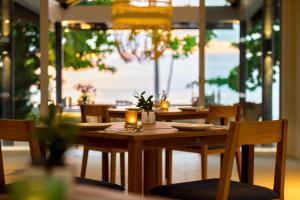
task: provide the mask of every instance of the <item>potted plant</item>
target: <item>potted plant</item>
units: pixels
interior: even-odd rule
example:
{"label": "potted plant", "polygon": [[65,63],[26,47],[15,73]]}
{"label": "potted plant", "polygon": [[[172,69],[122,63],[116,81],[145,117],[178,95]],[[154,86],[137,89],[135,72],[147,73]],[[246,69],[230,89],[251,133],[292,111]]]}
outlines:
{"label": "potted plant", "polygon": [[142,113],[142,123],[155,123],[155,112],[153,110],[153,104],[154,104],[152,99],[153,97],[153,95],[151,95],[148,97],[146,97],[144,96],[146,92],[144,91],[141,93],[135,92],[137,93],[133,96],[138,99],[137,106],[143,110]]}
{"label": "potted plant", "polygon": [[162,92],[162,93],[159,106],[160,106],[160,109],[164,110],[168,110],[169,106],[169,101],[167,99],[167,93],[164,89]]}
{"label": "potted plant", "polygon": [[18,200],[25,199],[69,199],[72,192],[73,175],[71,170],[65,166],[64,155],[68,148],[74,141],[78,132],[78,127],[68,123],[63,123],[61,116],[57,111],[57,106],[50,103],[47,117],[42,117],[40,121],[40,125],[33,134],[33,136],[38,138],[45,146],[47,154],[41,161],[34,161],[32,167],[28,168],[27,175],[24,179],[12,184],[9,188],[14,199]]}
{"label": "potted plant", "polygon": [[92,103],[91,97],[93,93],[95,96],[96,92],[96,88],[90,84],[81,84],[79,83],[74,86],[77,91],[80,91],[80,96],[78,100],[78,104],[80,105],[81,104],[87,104]]}
{"label": "potted plant", "polygon": [[70,123],[64,123],[64,120],[58,112],[57,106],[51,103],[48,107],[48,116],[41,119],[40,124],[41,122],[41,128],[37,129],[35,135],[39,140],[45,144],[48,152],[48,155],[45,161],[46,168],[50,170],[54,167],[60,166],[64,166],[63,158],[65,152],[68,148],[74,141],[78,132],[78,128]]}

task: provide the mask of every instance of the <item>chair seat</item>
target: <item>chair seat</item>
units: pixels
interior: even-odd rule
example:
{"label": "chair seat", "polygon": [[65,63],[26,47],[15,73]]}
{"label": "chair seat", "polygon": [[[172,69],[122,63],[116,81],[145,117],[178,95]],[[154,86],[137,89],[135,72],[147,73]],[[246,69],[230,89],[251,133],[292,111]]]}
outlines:
{"label": "chair seat", "polygon": [[[219,179],[208,179],[206,180],[196,181],[169,185],[161,186],[151,189],[150,193],[155,195],[162,196],[170,198],[185,200],[215,200],[218,184]],[[264,187],[249,184],[245,183],[241,183],[233,181],[231,181],[231,184],[229,196],[228,200],[269,200],[279,198],[278,194],[272,190]]]}
{"label": "chair seat", "polygon": [[78,184],[85,184],[94,186],[98,187],[109,188],[107,189],[112,189],[120,191],[125,191],[125,188],[119,185],[103,181],[94,180],[85,178],[77,177],[75,177],[75,182]]}
{"label": "chair seat", "polygon": [[[172,150],[183,151],[195,153],[200,153],[201,151],[201,149],[202,145],[191,145],[193,146],[182,147],[172,148]],[[213,153],[219,153],[214,151],[215,150],[220,150],[220,154],[222,152],[224,152],[225,148],[225,144],[215,144],[211,145],[208,145],[208,150],[211,150],[215,152]]]}
{"label": "chair seat", "polygon": [[109,153],[113,152],[117,153],[121,153],[129,151],[124,149],[108,148],[103,148],[88,146],[85,147],[89,150],[98,151]]}
{"label": "chair seat", "polygon": [[225,143],[223,144],[216,144],[208,145],[208,149],[210,150],[219,149],[225,149],[225,145],[226,147]]}

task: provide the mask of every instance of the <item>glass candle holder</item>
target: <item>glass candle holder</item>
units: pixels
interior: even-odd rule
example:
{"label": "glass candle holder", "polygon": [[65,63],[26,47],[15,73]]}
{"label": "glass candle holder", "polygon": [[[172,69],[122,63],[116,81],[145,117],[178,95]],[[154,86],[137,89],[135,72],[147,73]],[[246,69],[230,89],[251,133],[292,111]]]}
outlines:
{"label": "glass candle holder", "polygon": [[169,102],[166,100],[161,100],[160,103],[160,109],[164,110],[168,110],[169,108]]}
{"label": "glass candle holder", "polygon": [[137,111],[129,110],[125,112],[125,127],[128,128],[133,128],[137,127],[138,116],[138,112]]}

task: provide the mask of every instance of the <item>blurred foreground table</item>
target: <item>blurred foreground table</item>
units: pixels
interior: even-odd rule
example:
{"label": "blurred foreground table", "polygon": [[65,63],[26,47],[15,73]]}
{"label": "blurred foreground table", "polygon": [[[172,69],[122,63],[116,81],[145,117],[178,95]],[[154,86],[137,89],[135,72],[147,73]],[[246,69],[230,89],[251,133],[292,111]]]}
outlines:
{"label": "blurred foreground table", "polygon": [[[88,185],[82,184],[76,184],[73,189],[71,200],[97,200],[101,199],[110,200],[121,200],[119,199],[126,200],[151,200],[166,199],[164,198],[158,197],[154,197],[139,195],[129,194],[125,192],[121,192],[104,188],[96,187]],[[9,194],[0,194],[0,199],[3,200],[11,200],[11,198]]]}

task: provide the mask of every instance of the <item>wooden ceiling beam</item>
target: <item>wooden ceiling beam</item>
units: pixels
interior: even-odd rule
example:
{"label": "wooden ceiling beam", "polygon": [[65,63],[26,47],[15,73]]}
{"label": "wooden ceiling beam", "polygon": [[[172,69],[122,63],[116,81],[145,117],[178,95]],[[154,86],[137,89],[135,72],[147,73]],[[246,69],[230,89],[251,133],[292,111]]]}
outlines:
{"label": "wooden ceiling beam", "polygon": [[[111,18],[111,7],[103,6],[73,6],[64,11],[63,16],[63,20],[78,21],[83,21],[91,23],[100,23],[102,22],[110,24],[112,19]],[[207,7],[207,22],[231,21],[239,20],[239,9],[230,7]],[[180,23],[178,22],[193,23],[198,23],[198,7],[174,7],[173,22]]]}

